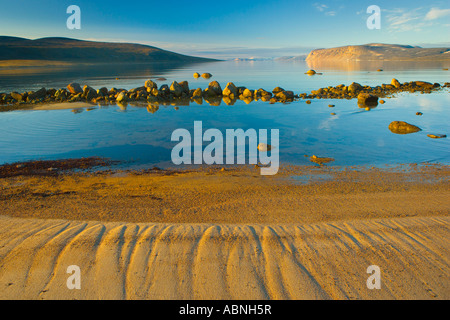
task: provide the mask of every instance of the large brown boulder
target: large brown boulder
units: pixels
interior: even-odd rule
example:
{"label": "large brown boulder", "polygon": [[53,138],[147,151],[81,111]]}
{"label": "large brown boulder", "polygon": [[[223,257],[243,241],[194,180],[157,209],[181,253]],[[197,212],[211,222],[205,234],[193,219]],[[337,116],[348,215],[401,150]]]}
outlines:
{"label": "large brown boulder", "polygon": [[350,84],[347,88],[347,91],[351,93],[356,93],[363,89],[362,85],[361,85],[358,83],[352,82],[354,83]]}
{"label": "large brown boulder", "polygon": [[218,95],[222,95],[222,89],[220,85],[217,81],[213,81],[209,83],[208,90],[213,92],[214,94],[215,95],[220,96]]}
{"label": "large brown boulder", "polygon": [[128,100],[127,93],[126,91],[121,91],[118,95],[116,99],[116,101],[120,103],[124,103]]}
{"label": "large brown boulder", "polygon": [[359,107],[373,107],[378,105],[378,97],[368,93],[363,92],[359,93],[357,98]]}
{"label": "large brown boulder", "polygon": [[414,84],[415,85],[422,88],[426,89],[430,89],[434,88],[434,84],[428,82],[420,81],[415,81]]}
{"label": "large brown boulder", "polygon": [[242,96],[244,99],[247,98],[253,97],[253,92],[247,88],[243,91]]}
{"label": "large brown boulder", "polygon": [[41,89],[28,95],[27,100],[28,101],[30,101],[38,99],[44,99],[46,97],[47,91],[45,88],[41,88]]}
{"label": "large brown boulder", "polygon": [[78,83],[73,82],[68,85],[67,86],[68,91],[72,94],[76,94],[84,92],[83,91],[81,87]]}
{"label": "large brown boulder", "polygon": [[389,130],[394,133],[399,134],[405,134],[414,133],[422,130],[420,128],[416,126],[403,121],[394,121],[389,124]]}
{"label": "large brown boulder", "polygon": [[182,87],[182,91],[187,95],[189,94],[190,90],[189,91],[189,86],[188,81],[182,81],[178,84]]}
{"label": "large brown boulder", "polygon": [[11,92],[10,94],[12,98],[16,100],[17,101],[22,101],[23,97],[23,95],[19,93],[15,92]]}
{"label": "large brown boulder", "polygon": [[83,89],[83,93],[82,95],[85,99],[89,101],[97,97],[97,91],[93,89],[93,88],[89,86],[85,86]]}
{"label": "large brown boulder", "polygon": [[280,92],[285,91],[284,89],[280,87],[277,87],[273,89],[272,92],[274,95],[275,95]]}
{"label": "large brown boulder", "polygon": [[103,87],[97,90],[97,94],[104,97],[108,95],[108,89],[105,87]]}
{"label": "large brown boulder", "polygon": [[173,81],[170,87],[170,91],[174,96],[179,97],[181,96],[183,92],[183,88],[177,81]]}
{"label": "large brown boulder", "polygon": [[145,88],[146,86],[148,92],[151,92],[153,88],[157,89],[157,84],[151,80],[147,80],[144,85],[145,85]]}
{"label": "large brown boulder", "polygon": [[192,93],[192,98],[194,99],[198,99],[200,98],[201,100],[202,96],[202,89],[200,88],[195,89]]}
{"label": "large brown boulder", "polygon": [[392,79],[391,84],[392,85],[396,88],[400,88],[401,86],[400,82],[396,79],[394,79],[396,78]]}
{"label": "large brown boulder", "polygon": [[228,82],[225,88],[222,93],[224,97],[225,96],[228,96],[233,95],[235,97],[238,95],[238,91],[236,86],[231,82]]}
{"label": "large brown boulder", "polygon": [[292,100],[294,99],[294,95],[293,91],[283,91],[278,93],[277,92],[276,97],[279,99],[283,101]]}

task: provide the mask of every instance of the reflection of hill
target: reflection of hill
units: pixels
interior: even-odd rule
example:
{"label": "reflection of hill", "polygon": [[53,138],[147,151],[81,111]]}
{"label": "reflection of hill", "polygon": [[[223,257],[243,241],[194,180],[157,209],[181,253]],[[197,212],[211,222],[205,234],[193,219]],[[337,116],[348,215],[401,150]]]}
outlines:
{"label": "reflection of hill", "polygon": [[28,68],[16,68],[0,69],[0,92],[23,90],[38,89],[46,82],[53,83],[54,86],[64,87],[69,83],[77,79],[99,79],[97,80],[120,78],[118,79],[146,77],[163,74],[175,69],[190,65],[190,63],[176,61],[174,62],[127,63],[86,64],[82,63],[74,65],[54,67]]}
{"label": "reflection of hill", "polygon": [[327,60],[354,61],[450,61],[450,48],[424,48],[400,45],[380,44],[366,44],[368,45],[347,46],[325,49],[318,49],[311,51],[306,60],[309,61]]}
{"label": "reflection of hill", "polygon": [[362,70],[375,70],[379,69],[388,70],[401,70],[424,69],[435,69],[448,68],[450,64],[450,61],[366,61],[344,60],[331,60],[311,59],[306,61],[307,65],[311,69],[324,71],[323,70],[357,71]]}

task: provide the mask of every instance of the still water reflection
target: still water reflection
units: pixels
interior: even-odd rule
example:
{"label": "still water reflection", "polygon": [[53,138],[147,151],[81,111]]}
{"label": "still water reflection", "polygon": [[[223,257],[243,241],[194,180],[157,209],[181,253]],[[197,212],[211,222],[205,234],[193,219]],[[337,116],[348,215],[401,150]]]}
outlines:
{"label": "still water reflection", "polygon": [[[280,129],[280,163],[301,164],[310,164],[308,156],[314,155],[335,158],[333,165],[367,165],[382,166],[388,164],[419,162],[429,162],[450,163],[449,139],[430,139],[427,134],[448,134],[449,126],[448,106],[450,102],[448,90],[431,94],[402,94],[369,111],[359,108],[355,100],[315,100],[309,105],[302,100],[287,104],[271,104],[259,101],[248,104],[239,100],[232,106],[222,102],[217,106],[193,103],[185,106],[114,106],[94,106],[90,109],[38,111],[17,111],[0,113],[0,163],[39,159],[98,156],[125,161],[124,167],[137,168],[150,166],[171,167],[170,154],[175,142],[170,141],[172,132],[179,127],[193,131],[194,121],[203,121],[203,129],[216,128],[223,132],[227,129]],[[100,74],[94,77],[81,70],[77,73],[63,72],[2,77],[0,81],[0,91],[5,92],[22,86],[25,90],[43,87],[62,87],[74,80],[98,88],[102,86],[128,89],[142,85],[145,79],[164,77],[158,84],[188,80],[191,88],[206,88],[210,80],[217,80],[224,87],[228,81],[254,89],[261,88],[271,90],[277,86],[299,93],[331,85],[348,84],[354,81],[372,86],[390,82],[393,76],[403,82],[417,80],[443,83],[448,81],[448,72],[442,70],[442,65],[420,69],[383,67],[383,72],[375,72],[371,66],[352,70],[318,69],[324,75],[311,77],[303,73],[310,67],[304,63],[273,62],[221,62],[170,68],[150,69],[126,72],[116,79],[116,75]],[[388,129],[389,123],[396,120],[405,121],[421,127],[422,131],[406,135],[395,135]],[[192,78],[193,72],[210,72],[214,77],[209,80]],[[415,112],[422,112],[423,116],[417,116]]]}

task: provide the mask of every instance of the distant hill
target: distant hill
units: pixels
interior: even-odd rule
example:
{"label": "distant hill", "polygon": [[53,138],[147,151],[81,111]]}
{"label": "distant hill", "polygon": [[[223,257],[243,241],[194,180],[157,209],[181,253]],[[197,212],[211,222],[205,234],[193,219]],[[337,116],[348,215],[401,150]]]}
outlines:
{"label": "distant hill", "polygon": [[338,60],[343,61],[347,60],[360,61],[443,61],[450,60],[450,48],[425,48],[403,45],[379,44],[368,44],[364,45],[352,45],[326,49],[317,49],[310,52],[305,61],[334,60]]}
{"label": "distant hill", "polygon": [[115,43],[88,41],[66,38],[44,38],[33,40],[22,38],[4,36],[0,36],[0,60],[38,60],[67,62],[100,63],[136,63],[159,62],[182,62],[189,63],[215,61],[211,59],[189,56],[180,54],[145,45],[126,43]]}
{"label": "distant hill", "polygon": [[305,61],[307,55],[300,55],[298,56],[287,56],[279,57],[274,60],[278,61]]}

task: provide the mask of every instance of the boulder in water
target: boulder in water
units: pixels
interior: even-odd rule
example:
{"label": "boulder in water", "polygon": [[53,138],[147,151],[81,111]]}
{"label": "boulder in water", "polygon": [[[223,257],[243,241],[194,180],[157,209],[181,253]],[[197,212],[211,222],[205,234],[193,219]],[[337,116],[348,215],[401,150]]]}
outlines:
{"label": "boulder in water", "polygon": [[416,126],[403,121],[394,121],[389,124],[389,130],[394,133],[399,134],[408,134],[417,132],[422,130],[420,128]]}

